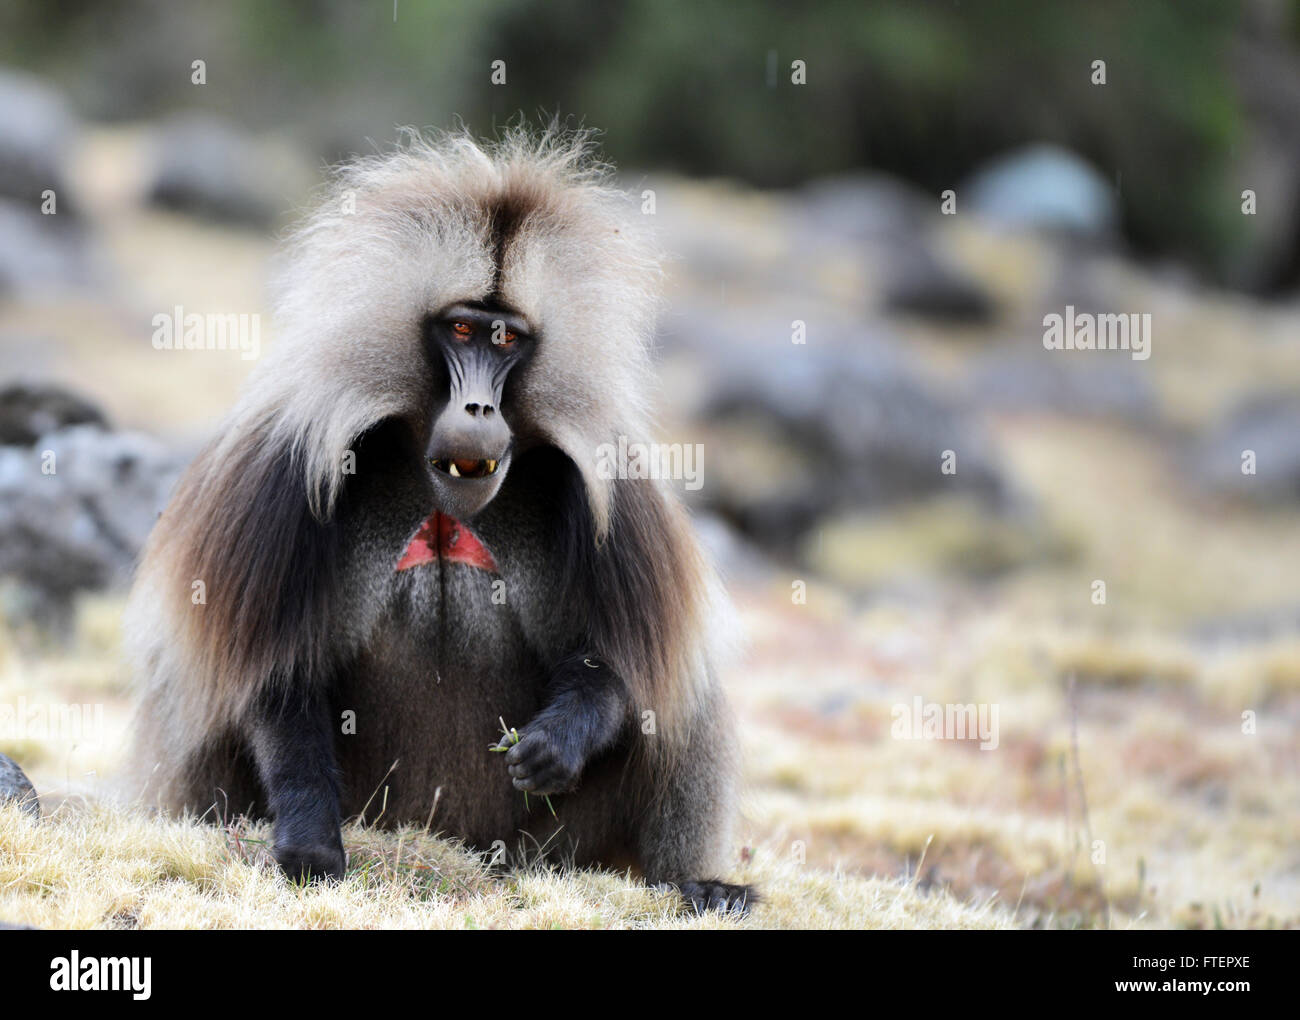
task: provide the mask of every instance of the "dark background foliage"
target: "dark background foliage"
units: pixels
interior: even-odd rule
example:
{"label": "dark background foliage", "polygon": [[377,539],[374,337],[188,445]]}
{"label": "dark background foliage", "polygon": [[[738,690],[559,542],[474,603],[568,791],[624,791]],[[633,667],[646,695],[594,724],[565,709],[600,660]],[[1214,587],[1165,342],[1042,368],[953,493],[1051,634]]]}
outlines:
{"label": "dark background foliage", "polygon": [[[476,128],[524,114],[561,113],[603,128],[607,155],[620,165],[731,177],[770,188],[865,164],[911,179],[932,192],[953,186],[990,156],[1031,140],[1058,142],[1085,156],[1114,183],[1126,239],[1140,254],[1184,260],[1214,280],[1267,293],[1286,292],[1297,283],[1296,208],[1300,187],[1294,172],[1276,173],[1287,222],[1268,226],[1238,215],[1239,194],[1259,168],[1300,162],[1300,134],[1287,99],[1300,90],[1295,48],[1300,6],[1290,0],[1048,3],[1028,1],[879,3],[845,0],[819,3],[538,0],[397,0],[398,19],[389,0],[195,4],[148,0],[45,0],[0,11],[0,61],[54,75],[85,114],[97,119],[143,118],[197,106],[227,114],[254,128],[291,124],[325,160],[368,147],[376,123],[444,125],[457,115]],[[174,85],[194,58],[205,58],[217,87],[191,96]],[[484,88],[490,63],[506,60],[507,84]],[[1107,61],[1107,85],[1091,85],[1088,67],[1095,58]],[[790,84],[790,62],[807,62],[807,86]]]}

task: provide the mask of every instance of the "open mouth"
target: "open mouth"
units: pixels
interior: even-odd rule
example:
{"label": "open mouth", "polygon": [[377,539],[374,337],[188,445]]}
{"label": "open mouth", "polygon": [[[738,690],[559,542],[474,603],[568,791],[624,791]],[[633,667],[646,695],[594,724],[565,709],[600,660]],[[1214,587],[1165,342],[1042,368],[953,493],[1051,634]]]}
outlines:
{"label": "open mouth", "polygon": [[464,478],[473,479],[489,477],[497,472],[500,461],[492,459],[478,459],[448,458],[440,459],[430,458],[430,464],[437,470],[454,478]]}

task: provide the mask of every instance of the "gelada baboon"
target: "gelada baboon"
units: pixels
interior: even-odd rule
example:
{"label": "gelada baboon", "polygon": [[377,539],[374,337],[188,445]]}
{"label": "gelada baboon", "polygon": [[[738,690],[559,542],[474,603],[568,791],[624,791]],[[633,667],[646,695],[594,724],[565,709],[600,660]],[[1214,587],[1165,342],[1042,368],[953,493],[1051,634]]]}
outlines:
{"label": "gelada baboon", "polygon": [[[713,663],[718,591],[676,496],[660,483],[602,467],[602,451],[647,434],[648,350],[657,295],[658,256],[580,135],[511,133],[492,145],[461,135],[410,139],[395,152],[347,164],[287,249],[274,351],[259,364],[231,416],[183,478],[148,542],[128,612],[128,643],[144,687],[132,767],[146,798],[173,810],[265,813],[274,819],[274,857],[290,876],[340,876],[346,867],[339,822],[352,816],[425,824],[478,848],[528,843],[566,850],[567,861],[636,868],[648,882],[675,884],[696,907],[744,909],[752,891],[717,879],[729,861],[736,792],[735,741]],[[501,720],[519,735],[501,739]]]}

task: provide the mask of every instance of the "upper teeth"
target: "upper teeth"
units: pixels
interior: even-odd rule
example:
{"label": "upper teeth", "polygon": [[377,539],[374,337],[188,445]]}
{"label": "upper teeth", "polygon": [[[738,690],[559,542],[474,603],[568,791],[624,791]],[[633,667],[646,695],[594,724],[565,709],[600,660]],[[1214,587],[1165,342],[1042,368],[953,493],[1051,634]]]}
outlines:
{"label": "upper teeth", "polygon": [[[455,460],[449,459],[431,460],[431,463],[445,471],[452,476],[458,478],[464,477]],[[484,474],[489,475],[494,474],[498,468],[499,464],[499,460],[486,459],[481,462],[485,468]]]}

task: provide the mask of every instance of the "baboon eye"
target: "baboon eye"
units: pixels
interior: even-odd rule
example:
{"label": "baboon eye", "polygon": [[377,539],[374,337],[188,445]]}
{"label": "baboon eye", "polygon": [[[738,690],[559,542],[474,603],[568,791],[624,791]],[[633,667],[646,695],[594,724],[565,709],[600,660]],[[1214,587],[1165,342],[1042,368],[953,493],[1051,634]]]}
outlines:
{"label": "baboon eye", "polygon": [[501,346],[510,346],[514,344],[517,339],[517,334],[513,331],[505,331],[500,341],[499,342]]}
{"label": "baboon eye", "polygon": [[455,320],[452,325],[453,330],[456,335],[462,337],[468,337],[472,335],[473,329],[471,324],[463,320]]}

